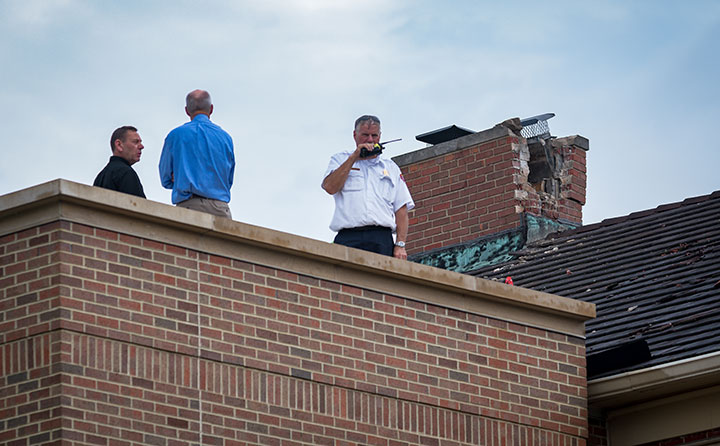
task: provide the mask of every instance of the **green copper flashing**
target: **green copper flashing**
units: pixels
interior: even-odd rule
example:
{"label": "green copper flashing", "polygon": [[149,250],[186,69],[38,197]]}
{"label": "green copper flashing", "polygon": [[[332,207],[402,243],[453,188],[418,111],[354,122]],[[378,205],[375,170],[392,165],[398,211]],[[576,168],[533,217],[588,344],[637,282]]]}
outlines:
{"label": "green copper flashing", "polygon": [[486,237],[469,242],[411,256],[410,260],[426,265],[461,273],[465,273],[511,260],[514,253],[524,248],[527,244],[544,238],[553,233],[575,228],[574,225],[566,224],[542,217],[529,214],[525,214],[524,226],[515,230]]}

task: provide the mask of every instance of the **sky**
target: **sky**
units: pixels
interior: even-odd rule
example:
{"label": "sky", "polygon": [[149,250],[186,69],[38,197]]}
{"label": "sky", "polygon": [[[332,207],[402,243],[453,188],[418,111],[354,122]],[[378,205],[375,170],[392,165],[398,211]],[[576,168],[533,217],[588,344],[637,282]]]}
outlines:
{"label": "sky", "polygon": [[414,136],[453,124],[479,132],[509,118],[555,113],[549,124],[553,136],[581,135],[589,139],[587,203],[583,209],[585,225],[720,190],[718,129],[720,125],[720,0],[507,1],[459,0],[207,0],[0,0],[0,123],[3,137],[0,170],[0,195],[60,178],[90,185],[110,156],[109,138],[114,129],[125,124],[137,127],[145,145],[141,161],[135,165],[148,199],[171,204],[171,192],[160,185],[157,166],[166,134],[189,119],[184,113],[185,94],[197,88],[210,91],[215,107],[211,119],[233,135],[237,164],[230,206],[235,220],[329,242],[334,235],[328,228],[335,203],[319,186],[331,154],[353,148],[352,124],[359,115],[374,114],[382,120],[382,139],[403,139],[386,147],[385,156],[392,157],[425,147]]}

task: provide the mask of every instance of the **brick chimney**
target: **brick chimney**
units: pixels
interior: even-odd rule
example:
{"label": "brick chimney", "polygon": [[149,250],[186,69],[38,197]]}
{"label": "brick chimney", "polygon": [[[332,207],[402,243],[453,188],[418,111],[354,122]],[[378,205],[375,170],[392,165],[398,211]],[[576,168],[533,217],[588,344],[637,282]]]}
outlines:
{"label": "brick chimney", "polygon": [[394,161],[400,166],[416,204],[415,208],[410,214],[410,226],[408,238],[408,253],[412,255],[458,245],[491,235],[514,230],[524,230],[524,242],[541,236],[533,232],[536,226],[571,227],[582,225],[582,207],[585,203],[586,187],[586,153],[590,142],[580,135],[558,138],[551,137],[549,133],[524,138],[520,119],[514,118],[487,130],[462,136],[409,153],[395,157]]}

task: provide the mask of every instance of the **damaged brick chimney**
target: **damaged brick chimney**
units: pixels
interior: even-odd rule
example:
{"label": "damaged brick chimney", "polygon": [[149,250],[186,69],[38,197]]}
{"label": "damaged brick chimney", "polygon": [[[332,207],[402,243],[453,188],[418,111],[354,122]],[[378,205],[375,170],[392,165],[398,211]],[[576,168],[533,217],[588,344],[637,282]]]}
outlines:
{"label": "damaged brick chimney", "polygon": [[[582,225],[582,207],[585,203],[586,187],[586,154],[590,141],[578,135],[561,138],[551,137],[545,120],[553,114],[547,114],[521,121],[516,117],[487,130],[456,137],[413,152],[395,157],[394,161],[400,166],[417,206],[410,214],[410,228],[407,247],[410,255],[440,250],[454,246],[461,246],[478,239],[497,234],[515,234],[521,244],[543,237],[546,233]],[[450,127],[418,136],[446,134]],[[538,124],[544,124],[544,131],[532,133],[527,130],[538,129]]]}

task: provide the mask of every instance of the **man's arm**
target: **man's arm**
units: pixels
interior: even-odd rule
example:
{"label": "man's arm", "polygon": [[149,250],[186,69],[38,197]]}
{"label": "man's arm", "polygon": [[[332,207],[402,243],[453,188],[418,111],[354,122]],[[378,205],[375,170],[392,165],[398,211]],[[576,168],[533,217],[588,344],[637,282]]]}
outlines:
{"label": "man's arm", "polygon": [[[409,224],[407,205],[404,205],[395,212],[396,226],[396,240],[399,241],[406,242]],[[407,253],[404,247],[395,246],[393,252],[393,257],[401,259],[407,259]]]}
{"label": "man's arm", "polygon": [[129,168],[117,179],[118,191],[133,195],[144,198],[146,198],[143,188],[138,175],[133,169]]}
{"label": "man's arm", "polygon": [[228,134],[230,153],[229,162],[231,167],[229,173],[228,184],[230,187],[233,185],[234,179],[234,171],[236,166],[236,162],[234,154],[234,144],[231,136]]}
{"label": "man's arm", "polygon": [[164,188],[168,189],[172,189],[174,181],[174,176],[172,168],[172,157],[170,149],[167,145],[167,138],[162,150],[159,162],[159,171],[161,183]]}
{"label": "man's arm", "polygon": [[359,158],[362,146],[371,151],[372,145],[370,144],[361,144],[356,149],[339,167],[326,176],[322,183],[322,187],[328,194],[333,195],[342,189],[353,165]]}

